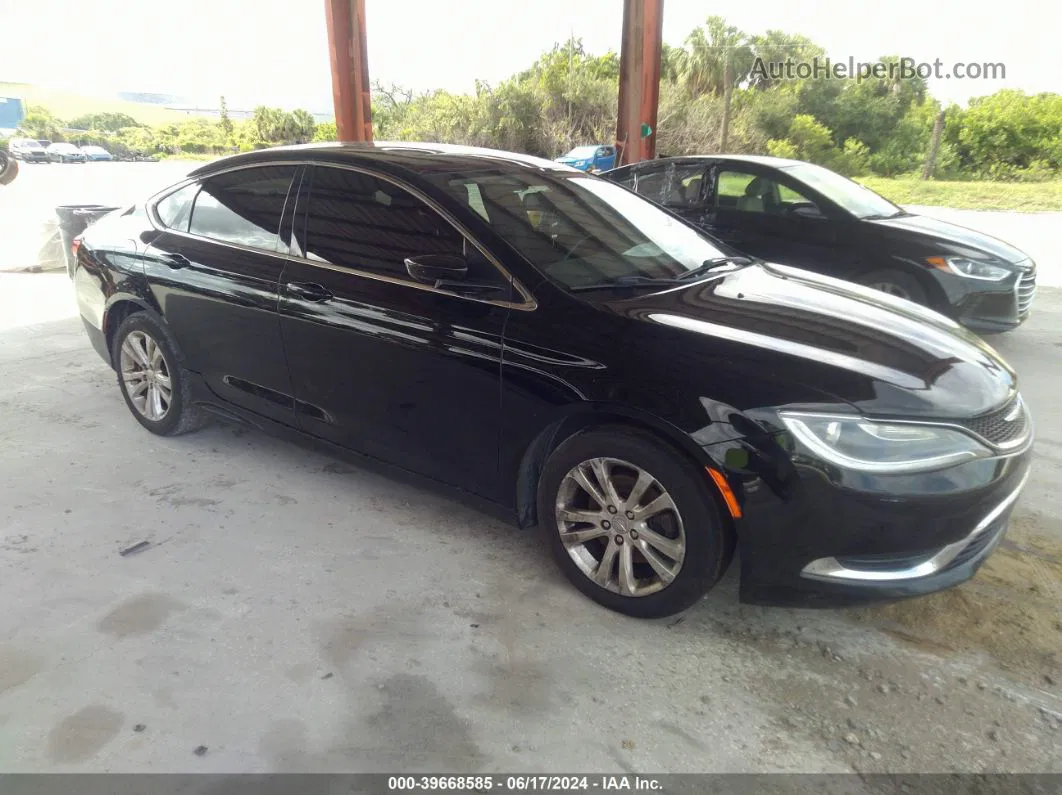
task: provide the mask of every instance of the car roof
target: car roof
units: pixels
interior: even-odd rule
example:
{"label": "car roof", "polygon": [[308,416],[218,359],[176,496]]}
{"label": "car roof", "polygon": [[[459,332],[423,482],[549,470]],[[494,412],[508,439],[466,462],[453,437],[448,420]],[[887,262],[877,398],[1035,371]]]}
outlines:
{"label": "car roof", "polygon": [[529,168],[554,172],[583,174],[572,168],[547,159],[519,153],[451,144],[377,141],[352,143],[322,143],[277,147],[238,154],[219,159],[189,172],[189,177],[203,176],[240,165],[288,160],[299,161],[310,159],[319,162],[333,162],[339,164],[377,164],[416,174],[493,171],[524,171]]}
{"label": "car roof", "polygon": [[756,155],[710,154],[667,157],[632,164],[631,167],[647,167],[654,164],[683,163],[693,163],[705,160],[718,160],[759,165],[782,169],[802,165],[807,165],[806,161],[768,156]]}

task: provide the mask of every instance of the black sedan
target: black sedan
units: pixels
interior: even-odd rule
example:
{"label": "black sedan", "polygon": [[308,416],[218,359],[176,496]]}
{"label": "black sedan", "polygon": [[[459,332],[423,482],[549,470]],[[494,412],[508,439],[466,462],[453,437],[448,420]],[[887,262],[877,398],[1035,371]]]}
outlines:
{"label": "black sedan", "polygon": [[909,213],[867,188],[825,168],[801,161],[755,156],[699,156],[652,160],[607,172],[605,176],[657,202],[749,255],[853,281],[936,309],[972,329],[990,333],[1014,329],[1028,317],[1035,293],[1035,263],[1022,251],[996,238],[947,222]]}
{"label": "black sedan", "polygon": [[701,231],[620,186],[565,166],[526,156],[440,145],[378,144],[281,148],[237,155],[200,168],[146,202],[106,216],[76,240],[76,298],[91,344],[117,373],[119,389],[137,422],[156,435],[191,431],[210,413],[372,460],[456,488],[523,526],[540,525],[561,569],[581,591],[610,608],[635,616],[664,616],[690,606],[721,577],[739,545],[742,599],[765,604],[832,604],[917,595],[970,578],[1000,540],[1028,471],[1033,431],[1012,370],[980,339],[936,313],[894,297],[800,270],[745,261]]}

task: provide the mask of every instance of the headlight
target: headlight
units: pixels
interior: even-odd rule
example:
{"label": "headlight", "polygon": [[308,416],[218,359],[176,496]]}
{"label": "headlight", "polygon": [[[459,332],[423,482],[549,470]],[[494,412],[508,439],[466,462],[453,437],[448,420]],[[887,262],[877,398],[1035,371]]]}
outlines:
{"label": "headlight", "polygon": [[991,455],[991,451],[971,436],[956,429],[925,424],[871,421],[859,417],[783,412],[780,416],[788,429],[808,450],[825,461],[845,469],[882,474],[904,474],[939,469],[964,461]]}
{"label": "headlight", "polygon": [[941,270],[948,270],[958,275],[970,278],[989,281],[1001,281],[1013,272],[1009,269],[997,266],[979,260],[956,256],[947,256],[945,257],[929,257],[926,261],[934,267]]}

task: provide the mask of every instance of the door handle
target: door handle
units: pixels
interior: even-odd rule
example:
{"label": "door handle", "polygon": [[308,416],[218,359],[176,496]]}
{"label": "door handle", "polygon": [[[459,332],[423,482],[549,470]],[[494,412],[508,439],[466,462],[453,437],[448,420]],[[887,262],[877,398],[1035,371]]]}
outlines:
{"label": "door handle", "polygon": [[330,300],[334,296],[331,292],[321,285],[316,283],[296,282],[287,282],[286,287],[287,291],[292,294],[316,303]]}
{"label": "door handle", "polygon": [[164,263],[169,267],[173,269],[178,269],[186,267],[191,264],[188,258],[181,254],[177,253],[167,253],[162,258]]}

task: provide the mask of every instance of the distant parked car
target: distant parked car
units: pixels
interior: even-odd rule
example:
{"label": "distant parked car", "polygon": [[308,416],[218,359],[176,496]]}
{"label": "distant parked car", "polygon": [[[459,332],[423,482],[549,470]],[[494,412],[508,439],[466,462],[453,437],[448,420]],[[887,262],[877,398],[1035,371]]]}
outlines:
{"label": "distant parked car", "polygon": [[72,162],[85,163],[87,159],[85,154],[73,144],[65,142],[58,142],[50,145],[47,149],[48,158],[53,162],[65,163]]}
{"label": "distant parked car", "polygon": [[867,188],[825,168],[805,162],[771,157],[711,155],[651,160],[619,168],[603,175],[664,206],[743,252],[768,261],[802,268],[865,285],[931,308],[978,332],[1002,332],[1016,327],[1028,318],[1036,289],[1036,265],[1027,254],[1002,241],[976,231],[906,211]]}
{"label": "distant parked car", "polygon": [[575,147],[566,154],[556,159],[557,162],[592,173],[602,172],[614,168],[616,163],[616,147],[608,145],[592,145]]}
{"label": "distant parked car", "polygon": [[36,140],[24,138],[12,138],[8,144],[8,148],[13,158],[27,162],[50,162],[46,151]]}
{"label": "distant parked car", "polygon": [[115,158],[107,150],[100,146],[94,145],[85,145],[80,147],[80,151],[85,155],[88,161],[111,161]]}

